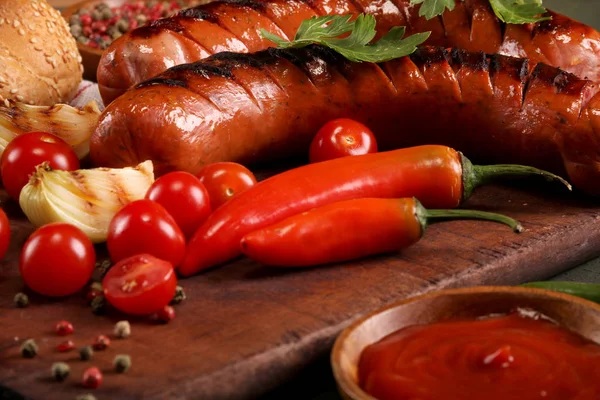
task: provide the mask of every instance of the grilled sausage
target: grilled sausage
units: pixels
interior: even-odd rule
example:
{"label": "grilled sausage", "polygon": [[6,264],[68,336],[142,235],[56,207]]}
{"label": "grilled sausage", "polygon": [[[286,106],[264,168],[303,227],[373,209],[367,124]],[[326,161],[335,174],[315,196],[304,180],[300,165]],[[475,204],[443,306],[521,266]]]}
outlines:
{"label": "grilled sausage", "polygon": [[310,46],[306,48],[284,50],[272,48],[254,54],[220,53],[200,62],[177,66],[156,77],[139,84],[109,105],[101,116],[91,142],[91,156],[96,165],[116,167],[136,164],[147,159],[154,160],[157,175],[176,169],[196,173],[205,164],[224,160],[251,164],[305,154],[315,133],[326,122],[334,118],[349,117],[364,123],[372,129],[382,150],[425,144],[444,144],[464,152],[466,156],[480,163],[519,163],[549,170],[569,178],[574,185],[600,195],[600,97],[597,84],[544,64],[532,64],[526,59],[425,46],[409,56],[382,63],[354,63],[321,46]]}
{"label": "grilled sausage", "polygon": [[221,51],[249,53],[265,49],[274,44],[261,36],[260,27],[286,38],[292,38],[302,21],[316,15],[369,13],[376,16],[378,33],[384,33],[394,26],[407,26],[407,34],[428,31],[432,32],[427,44],[436,46],[461,48],[470,51],[480,51],[529,58],[535,63],[542,62],[595,81],[600,81],[600,34],[592,28],[551,11],[552,20],[535,24],[517,25],[501,23],[492,11],[488,0],[460,0],[453,11],[446,11],[443,16],[428,21],[418,15],[418,6],[410,5],[410,0],[229,0],[210,3],[180,12],[177,16],[156,21],[147,26],[136,29],[115,41],[105,52],[100,61],[97,74],[100,91],[106,105],[131,86],[161,73],[172,66],[194,62]]}

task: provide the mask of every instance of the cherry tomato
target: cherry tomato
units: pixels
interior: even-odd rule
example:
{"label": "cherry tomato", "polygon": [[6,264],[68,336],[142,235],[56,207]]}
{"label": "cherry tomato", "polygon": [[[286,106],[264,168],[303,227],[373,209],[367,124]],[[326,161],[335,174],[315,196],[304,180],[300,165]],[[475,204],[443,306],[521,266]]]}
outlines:
{"label": "cherry tomato", "polygon": [[112,219],[108,229],[107,246],[112,261],[117,262],[123,259],[136,254],[147,253],[176,265],[182,261],[185,252],[186,240],[181,230],[173,218],[163,206],[150,200],[145,199],[132,202],[123,207]]}
{"label": "cherry tomato", "polygon": [[371,130],[361,123],[350,119],[340,118],[328,122],[319,130],[313,139],[309,151],[309,159],[311,163],[323,161],[348,156],[360,155],[377,152],[377,145],[376,140]]}
{"label": "cherry tomato", "polygon": [[211,212],[211,206],[208,192],[204,186],[197,177],[187,172],[177,171],[162,176],[155,181],[146,194],[146,198],[161,204],[174,219],[186,237],[191,237],[200,225],[207,219]]}
{"label": "cherry tomato", "polygon": [[248,189],[256,184],[256,179],[253,173],[241,164],[230,162],[218,162],[206,166],[199,172],[197,176],[206,188],[209,194],[211,205],[213,211],[236,195]]}
{"label": "cherry tomato", "polygon": [[94,268],[96,257],[94,248],[89,238],[78,228],[72,225],[64,223],[54,223],[40,227],[28,238],[23,247],[20,258],[20,273],[26,285],[34,291],[47,296],[60,297],[73,294],[82,289],[91,278]]}
{"label": "cherry tomato", "polygon": [[149,254],[139,254],[120,261],[109,270],[103,279],[103,289],[106,300],[113,306],[123,312],[135,315],[148,315],[157,312],[169,304],[174,295],[177,283],[176,275],[173,266],[170,262],[159,259]]}
{"label": "cherry tomato", "polygon": [[23,187],[28,183],[30,175],[35,171],[35,166],[47,161],[52,168],[60,170],[74,170],[79,169],[80,164],[77,156],[71,147],[59,137],[49,133],[41,132],[32,132],[19,135],[12,140],[6,147],[1,159],[0,170],[2,181],[7,192],[14,200],[19,201],[19,195]]}
{"label": "cherry tomato", "polygon": [[10,243],[11,233],[10,228],[10,224],[7,216],[5,212],[0,207],[0,261],[4,257],[9,247]]}

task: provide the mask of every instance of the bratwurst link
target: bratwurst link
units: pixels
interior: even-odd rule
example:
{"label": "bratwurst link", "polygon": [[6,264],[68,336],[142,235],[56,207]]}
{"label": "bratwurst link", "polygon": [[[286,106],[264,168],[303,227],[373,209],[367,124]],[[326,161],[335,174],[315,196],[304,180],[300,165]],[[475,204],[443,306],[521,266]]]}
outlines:
{"label": "bratwurst link", "polygon": [[529,58],[534,63],[542,62],[595,81],[600,81],[600,33],[588,26],[556,13],[548,12],[553,20],[524,25],[503,24],[494,14],[487,0],[458,0],[455,9],[429,21],[418,15],[419,5],[411,5],[409,0],[229,0],[210,3],[181,12],[176,16],[164,19],[134,30],[117,40],[106,50],[99,63],[97,78],[104,103],[108,104],[131,86],[155,76],[173,66],[197,61],[222,51],[250,53],[272,47],[273,43],[261,37],[260,28],[289,39],[293,38],[302,21],[318,15],[367,13],[375,16],[379,33],[384,33],[394,26],[406,26],[408,34],[431,31],[427,45],[461,48],[467,50]]}
{"label": "bratwurst link", "polygon": [[305,154],[314,135],[324,123],[334,118],[347,117],[360,121],[372,129],[382,150],[425,144],[443,144],[454,148],[480,163],[513,163],[533,166],[567,176],[573,184],[600,196],[600,97],[597,84],[543,64],[532,65],[525,59],[423,46],[410,56],[379,64],[351,62],[330,50],[316,45],[305,48],[285,50],[272,48],[255,54],[220,53],[201,62],[177,66],[129,91],[109,105],[100,118],[91,142],[91,159],[98,166],[122,167],[150,159],[154,161],[157,175],[176,169],[196,173],[205,164],[225,160],[249,164]]}

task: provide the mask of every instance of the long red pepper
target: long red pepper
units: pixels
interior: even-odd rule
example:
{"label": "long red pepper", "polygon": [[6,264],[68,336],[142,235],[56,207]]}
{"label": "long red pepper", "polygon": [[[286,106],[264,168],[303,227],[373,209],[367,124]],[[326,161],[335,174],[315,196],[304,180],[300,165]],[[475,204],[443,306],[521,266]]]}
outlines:
{"label": "long red pepper", "polygon": [[284,172],[260,182],[215,210],[189,241],[185,257],[177,271],[183,276],[190,276],[202,270],[222,264],[240,255],[240,239],[252,231],[266,227],[293,215],[334,202],[364,197],[385,198],[416,197],[426,208],[455,208],[471,195],[474,188],[493,179],[502,177],[535,175],[562,182],[571,188],[563,179],[552,174],[532,167],[512,165],[475,166],[459,152],[446,146],[426,145],[373,154],[345,157],[307,165]]}
{"label": "long red pepper", "polygon": [[247,234],[241,241],[241,251],[248,257],[265,265],[284,267],[301,267],[342,262],[377,254],[394,252],[412,245],[419,241],[428,225],[439,222],[463,219],[485,220],[506,224],[519,233],[522,229],[518,222],[506,216],[485,212],[469,210],[427,210],[414,198],[395,199],[361,198],[332,203],[288,218],[273,225]]}

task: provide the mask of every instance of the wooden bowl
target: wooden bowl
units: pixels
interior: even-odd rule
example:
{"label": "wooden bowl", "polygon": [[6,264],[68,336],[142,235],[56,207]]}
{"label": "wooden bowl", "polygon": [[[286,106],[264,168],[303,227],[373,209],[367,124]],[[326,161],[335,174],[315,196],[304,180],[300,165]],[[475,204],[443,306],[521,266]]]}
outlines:
{"label": "wooden bowl", "polygon": [[[78,42],[77,45],[82,58],[82,63],[84,68],[83,77],[84,79],[96,82],[96,74],[99,62],[104,50],[91,47]],[[63,17],[69,22],[71,16],[81,9],[88,9],[92,10],[98,3],[105,3],[112,7],[119,7],[128,2],[134,1],[132,0],[85,0],[64,9],[62,12]]]}
{"label": "wooden bowl", "polygon": [[357,382],[358,361],[363,350],[369,345],[402,328],[416,324],[430,324],[449,317],[477,317],[495,313],[506,313],[516,307],[531,308],[548,316],[561,325],[595,342],[600,343],[600,305],[577,297],[545,290],[519,287],[474,287],[469,288],[438,291],[408,299],[376,311],[360,319],[344,330],[337,338],[331,356],[331,363],[340,394],[347,400],[377,400],[361,389]]}

